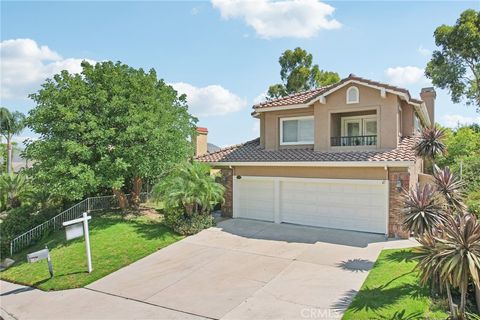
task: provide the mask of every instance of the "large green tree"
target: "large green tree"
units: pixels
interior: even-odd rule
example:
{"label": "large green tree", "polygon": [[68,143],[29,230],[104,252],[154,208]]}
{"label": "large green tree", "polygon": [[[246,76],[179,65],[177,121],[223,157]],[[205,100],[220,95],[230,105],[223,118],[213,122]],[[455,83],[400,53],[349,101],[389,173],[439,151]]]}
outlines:
{"label": "large green tree", "polygon": [[426,68],[425,75],[432,80],[433,85],[443,89],[448,89],[451,95],[451,99],[455,104],[463,100],[468,104],[475,106],[480,113],[480,12],[470,9],[463,12],[460,17],[453,26],[443,25],[437,28],[434,33],[435,41],[439,49],[434,51],[431,59]]}
{"label": "large green tree", "polygon": [[158,80],[155,70],[146,71],[133,68],[121,63],[104,62],[93,65],[83,61],[81,74],[73,74],[63,71],[45,82],[39,92],[30,96],[36,103],[36,107],[30,111],[27,121],[29,127],[41,137],[37,140],[28,143],[25,152],[28,158],[33,160],[30,172],[34,178],[34,182],[44,186],[54,195],[66,200],[77,200],[89,194],[111,190],[119,197],[122,206],[127,205],[124,193],[132,191],[134,195],[133,199],[137,201],[142,184],[146,180],[150,181],[167,172],[177,163],[191,156],[193,150],[189,138],[195,131],[196,120],[188,112],[185,95],[178,96],[177,92],[162,80]]}
{"label": "large green tree", "polygon": [[6,168],[7,173],[12,173],[13,151],[13,142],[12,140],[13,136],[19,134],[25,127],[25,115],[22,113],[17,111],[13,112],[4,107],[0,107],[0,135],[4,137],[6,141]]}
{"label": "large green tree", "polygon": [[293,50],[287,50],[280,56],[279,61],[281,68],[280,72],[282,83],[270,86],[268,90],[268,98],[272,99],[284,96],[301,91],[307,90],[332,84],[338,82],[340,79],[339,75],[335,72],[321,70],[317,64],[313,65],[313,56],[305,50],[299,47],[298,47]]}

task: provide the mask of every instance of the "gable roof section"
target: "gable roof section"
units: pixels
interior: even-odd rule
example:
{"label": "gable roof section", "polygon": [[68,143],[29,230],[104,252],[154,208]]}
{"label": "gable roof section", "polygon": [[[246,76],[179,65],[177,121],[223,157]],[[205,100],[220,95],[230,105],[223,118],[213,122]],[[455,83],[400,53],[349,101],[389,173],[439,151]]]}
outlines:
{"label": "gable roof section", "polygon": [[259,138],[241,144],[228,147],[215,152],[197,157],[196,161],[205,162],[217,165],[240,165],[244,164],[259,165],[263,163],[273,163],[272,165],[284,163],[296,163],[300,166],[307,163],[315,163],[320,166],[324,163],[336,163],[339,165],[354,162],[359,162],[365,164],[371,164],[382,165],[386,162],[413,162],[416,158],[413,148],[417,139],[413,137],[406,137],[402,139],[397,148],[389,150],[367,151],[314,151],[313,147],[296,149],[282,149],[274,151],[267,151],[261,147]]}
{"label": "gable roof section", "polygon": [[421,100],[412,98],[408,90],[406,89],[375,81],[359,77],[351,73],[349,76],[336,83],[329,86],[314,89],[297,93],[284,97],[260,103],[253,106],[254,111],[251,115],[255,115],[261,112],[285,109],[303,108],[309,106],[319,99],[322,95],[324,97],[349,84],[354,83],[371,87],[400,96],[404,100],[418,108],[418,112],[423,119],[424,123],[428,126],[430,125],[430,121],[424,102]]}

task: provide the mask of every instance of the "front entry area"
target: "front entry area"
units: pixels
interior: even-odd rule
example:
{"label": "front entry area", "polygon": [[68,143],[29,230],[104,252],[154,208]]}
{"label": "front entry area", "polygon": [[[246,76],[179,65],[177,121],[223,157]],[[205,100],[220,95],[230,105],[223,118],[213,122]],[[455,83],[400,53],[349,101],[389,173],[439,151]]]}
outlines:
{"label": "front entry area", "polygon": [[388,218],[388,181],[380,180],[335,179],[265,177],[243,176],[234,178],[233,197],[233,216],[236,217],[281,223],[282,222],[302,225],[387,234]]}

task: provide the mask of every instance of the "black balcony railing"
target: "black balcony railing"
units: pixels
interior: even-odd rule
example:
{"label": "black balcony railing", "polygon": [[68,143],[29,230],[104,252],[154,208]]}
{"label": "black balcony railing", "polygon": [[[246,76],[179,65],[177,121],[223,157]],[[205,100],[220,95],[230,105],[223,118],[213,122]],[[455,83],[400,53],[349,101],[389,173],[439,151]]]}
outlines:
{"label": "black balcony railing", "polygon": [[375,135],[367,135],[365,136],[351,136],[335,137],[331,137],[331,146],[375,146],[377,143],[377,136]]}

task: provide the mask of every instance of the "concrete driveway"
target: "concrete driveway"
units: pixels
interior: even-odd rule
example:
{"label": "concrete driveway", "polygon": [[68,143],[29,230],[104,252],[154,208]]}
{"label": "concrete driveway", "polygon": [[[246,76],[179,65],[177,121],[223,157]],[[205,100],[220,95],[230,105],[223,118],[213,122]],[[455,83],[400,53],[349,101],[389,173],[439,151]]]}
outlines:
{"label": "concrete driveway", "polygon": [[339,318],[363,282],[379,253],[384,247],[401,246],[414,246],[412,241],[394,241],[386,242],[384,236],[362,233],[235,219],[230,219],[221,223],[215,228],[211,228],[174,244],[92,284],[88,288],[94,290],[128,298],[200,316],[217,319],[286,318],[318,318],[321,313],[325,318]]}
{"label": "concrete driveway", "polygon": [[[415,246],[414,242],[409,240],[387,241],[380,235],[235,219],[220,222],[217,227],[208,229],[165,248],[90,285],[85,289],[68,290],[80,293],[77,298],[69,297],[71,303],[87,298],[93,301],[106,301],[102,304],[93,303],[83,315],[87,318],[88,312],[99,318],[109,310],[119,318],[130,318],[132,311],[136,318],[188,318],[237,319],[297,319],[301,318],[328,319],[338,319],[362,284],[381,250],[386,248]],[[13,310],[4,305],[6,297],[2,297],[2,307],[15,314]],[[51,305],[60,300],[56,296]],[[42,293],[46,296],[57,293]]]}

